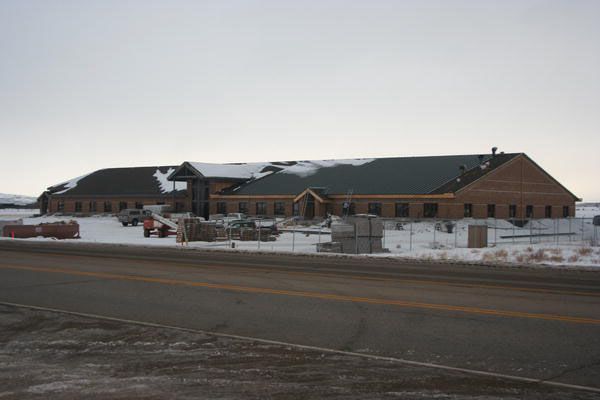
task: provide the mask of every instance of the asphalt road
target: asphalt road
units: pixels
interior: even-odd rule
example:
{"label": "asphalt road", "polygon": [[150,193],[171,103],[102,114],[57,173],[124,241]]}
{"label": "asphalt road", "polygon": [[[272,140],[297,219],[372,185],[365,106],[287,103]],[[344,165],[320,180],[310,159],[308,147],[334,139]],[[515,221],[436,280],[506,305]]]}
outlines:
{"label": "asphalt road", "polygon": [[0,241],[0,302],[15,303],[285,342],[517,376],[600,388],[600,273],[592,272],[482,267],[451,265],[407,264],[391,260],[246,254],[94,245]]}

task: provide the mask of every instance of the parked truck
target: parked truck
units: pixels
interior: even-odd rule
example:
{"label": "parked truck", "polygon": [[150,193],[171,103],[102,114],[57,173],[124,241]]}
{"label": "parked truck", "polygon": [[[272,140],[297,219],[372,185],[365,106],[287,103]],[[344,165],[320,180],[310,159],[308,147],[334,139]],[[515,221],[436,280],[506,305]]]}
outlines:
{"label": "parked truck", "polygon": [[118,217],[119,222],[121,222],[123,226],[127,226],[130,224],[133,226],[137,226],[141,222],[143,222],[146,218],[150,218],[152,213],[150,210],[140,209],[124,209],[119,212]]}

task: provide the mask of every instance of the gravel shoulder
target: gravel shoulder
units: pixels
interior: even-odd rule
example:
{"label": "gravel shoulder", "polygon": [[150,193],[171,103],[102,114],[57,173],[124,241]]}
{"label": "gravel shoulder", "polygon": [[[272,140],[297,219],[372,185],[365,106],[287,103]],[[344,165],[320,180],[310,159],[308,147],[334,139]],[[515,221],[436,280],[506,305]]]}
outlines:
{"label": "gravel shoulder", "polygon": [[317,398],[340,399],[565,399],[598,399],[598,394],[474,376],[357,357],[181,331],[0,305],[0,399],[176,399],[294,399]]}

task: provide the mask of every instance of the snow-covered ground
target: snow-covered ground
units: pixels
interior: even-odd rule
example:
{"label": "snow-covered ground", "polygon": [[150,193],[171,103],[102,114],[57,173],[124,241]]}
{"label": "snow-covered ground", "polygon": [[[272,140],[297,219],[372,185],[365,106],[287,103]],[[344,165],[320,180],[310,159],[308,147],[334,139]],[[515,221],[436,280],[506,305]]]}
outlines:
{"label": "snow-covered ground", "polygon": [[600,215],[600,203],[591,203],[593,204],[581,205],[577,205],[576,208],[576,217],[581,218],[592,218],[597,215]]}
{"label": "snow-covered ground", "polygon": [[[400,228],[395,221],[387,221],[383,244],[390,252],[371,255],[377,257],[397,257],[427,260],[448,260],[476,262],[584,266],[600,267],[600,229],[593,226],[591,216],[600,214],[597,208],[586,207],[578,210],[578,215],[586,216],[570,220],[539,220],[520,228],[502,220],[461,220],[452,233],[437,230],[434,222],[405,223]],[[32,217],[34,210],[0,210],[0,220],[23,219],[23,224],[76,220],[80,226],[81,239],[68,241],[75,242],[112,243],[157,246],[182,246],[175,242],[175,238],[143,237],[143,227],[123,227],[115,217],[100,216],[86,217]],[[243,250],[306,253],[316,253],[316,244],[332,240],[328,230],[322,229],[320,234],[308,234],[297,232],[283,232],[274,242],[234,241],[235,249],[231,248],[231,242],[189,242],[189,248],[220,249],[234,251]],[[481,249],[467,249],[468,224],[487,224],[489,248]],[[23,240],[54,240],[46,238],[32,238]],[[320,228],[314,225],[308,229],[318,232]]]}
{"label": "snow-covered ground", "polygon": [[12,204],[20,206],[21,205],[26,205],[34,203],[38,200],[34,197],[20,195],[0,193],[0,204]]}

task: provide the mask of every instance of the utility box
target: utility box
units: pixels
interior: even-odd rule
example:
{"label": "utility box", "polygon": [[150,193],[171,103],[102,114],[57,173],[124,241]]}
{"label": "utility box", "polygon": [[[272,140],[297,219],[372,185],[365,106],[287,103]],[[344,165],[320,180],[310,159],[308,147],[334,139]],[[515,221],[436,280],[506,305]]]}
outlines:
{"label": "utility box", "polygon": [[332,237],[332,243],[327,245],[318,246],[317,250],[320,252],[339,252],[347,254],[365,254],[386,252],[382,245],[383,229],[383,222],[378,217],[370,215],[355,215],[357,216],[348,217],[345,222],[331,225]]}
{"label": "utility box", "polygon": [[488,243],[488,229],[487,225],[468,225],[468,248],[482,248],[487,247]]}

